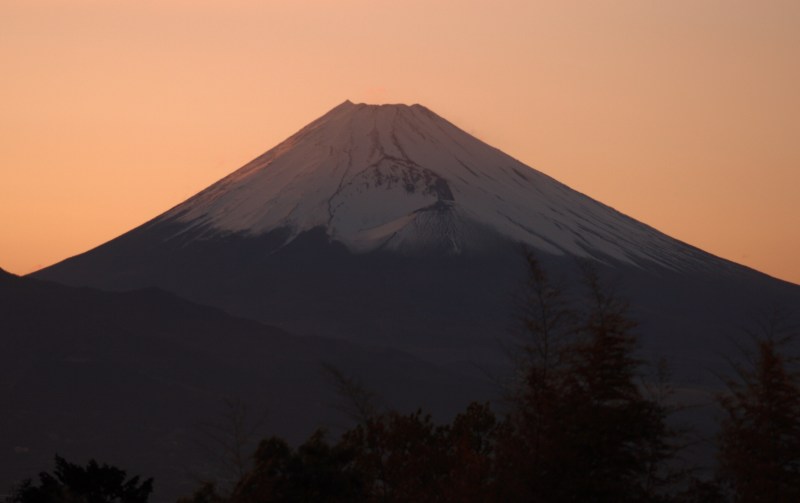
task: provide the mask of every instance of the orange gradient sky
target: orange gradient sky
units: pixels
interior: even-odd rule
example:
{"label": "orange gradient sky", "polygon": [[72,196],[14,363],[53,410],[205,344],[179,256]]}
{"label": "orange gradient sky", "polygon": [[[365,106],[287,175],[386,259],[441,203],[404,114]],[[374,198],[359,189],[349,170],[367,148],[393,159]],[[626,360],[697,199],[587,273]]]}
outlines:
{"label": "orange gradient sky", "polygon": [[325,0],[1,0],[0,17],[0,267],[21,275],[94,247],[163,212],[263,152],[345,99],[371,103],[420,103],[492,145],[584,193],[690,244],[789,281],[800,281],[800,1],[624,0],[611,1]]}

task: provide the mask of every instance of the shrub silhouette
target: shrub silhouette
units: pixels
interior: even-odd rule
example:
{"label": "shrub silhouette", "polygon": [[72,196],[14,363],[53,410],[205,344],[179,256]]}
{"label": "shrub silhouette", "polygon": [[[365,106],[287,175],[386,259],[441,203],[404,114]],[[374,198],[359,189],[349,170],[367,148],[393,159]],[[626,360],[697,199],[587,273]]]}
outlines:
{"label": "shrub silhouette", "polygon": [[55,456],[55,467],[52,474],[45,472],[39,473],[39,484],[35,485],[31,480],[24,481],[7,500],[12,503],[146,503],[153,489],[152,478],[141,482],[138,476],[126,480],[126,472],[116,467],[105,464],[101,465],[91,459],[85,468],[68,462],[60,456]]}

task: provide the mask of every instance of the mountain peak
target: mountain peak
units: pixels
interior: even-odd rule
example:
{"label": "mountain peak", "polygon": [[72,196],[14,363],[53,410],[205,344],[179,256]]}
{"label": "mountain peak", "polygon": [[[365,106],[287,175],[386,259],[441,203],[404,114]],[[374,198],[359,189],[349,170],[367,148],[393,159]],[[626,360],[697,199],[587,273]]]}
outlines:
{"label": "mountain peak", "polygon": [[415,120],[421,120],[427,117],[428,120],[433,119],[444,120],[422,105],[416,103],[412,104],[396,103],[380,103],[376,104],[359,102],[355,103],[349,100],[345,100],[318,119],[318,121],[326,118],[348,116],[355,114],[360,116],[362,120],[372,116],[388,114],[407,113],[414,111],[425,112],[417,116]]}
{"label": "mountain peak", "polygon": [[330,237],[357,253],[379,249],[414,253],[430,248],[457,253],[477,248],[498,238],[522,242],[547,253],[566,254],[635,263],[645,260],[671,266],[685,262],[691,248],[572,190],[470,135],[421,105],[377,105],[355,104],[347,100],[299,131],[288,139],[161,217],[192,227],[201,226],[213,232],[258,235],[278,229],[288,229],[290,237],[321,226]]}
{"label": "mountain peak", "polygon": [[351,101],[352,100],[347,99],[339,105],[333,109],[340,107],[351,107],[372,108],[376,109],[381,108],[412,108],[417,107],[426,108],[421,105],[416,103],[412,104],[398,103],[368,103],[360,102],[356,103]]}

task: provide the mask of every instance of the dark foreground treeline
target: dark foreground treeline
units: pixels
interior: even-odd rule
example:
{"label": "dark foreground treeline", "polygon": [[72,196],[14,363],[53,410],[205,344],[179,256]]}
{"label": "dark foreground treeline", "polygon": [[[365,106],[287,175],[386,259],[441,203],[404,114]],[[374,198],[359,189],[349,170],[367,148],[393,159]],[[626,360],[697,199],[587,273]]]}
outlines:
{"label": "dark foreground treeline", "polygon": [[[718,464],[716,473],[703,475],[681,460],[687,437],[669,421],[673,408],[666,379],[647,378],[643,362],[634,356],[637,341],[625,305],[587,266],[583,272],[585,296],[573,303],[546,275],[533,255],[528,255],[529,275],[521,309],[524,332],[513,352],[517,374],[508,396],[509,410],[499,416],[486,404],[473,403],[449,424],[436,424],[421,411],[411,414],[377,413],[368,391],[339,373],[333,373],[358,425],[331,441],[321,429],[296,449],[277,436],[262,440],[249,464],[236,457],[237,479],[227,491],[207,482],[181,503],[323,502],[350,502],[486,502],[499,501],[566,502],[800,502],[800,379],[782,350],[792,331],[783,331],[772,317],[753,340],[752,357],[733,369],[735,374],[719,401],[724,413],[716,443]],[[54,475],[42,473],[38,485],[30,481],[18,487],[9,500],[13,502],[146,502],[153,482],[129,479],[117,468],[92,464],[83,469],[58,458]]]}

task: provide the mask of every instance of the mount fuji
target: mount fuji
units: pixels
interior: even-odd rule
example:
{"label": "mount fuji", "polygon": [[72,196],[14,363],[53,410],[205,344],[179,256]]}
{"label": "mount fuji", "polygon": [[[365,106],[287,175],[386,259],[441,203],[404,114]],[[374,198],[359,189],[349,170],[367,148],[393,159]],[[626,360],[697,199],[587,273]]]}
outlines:
{"label": "mount fuji", "polygon": [[800,288],[714,256],[672,238],[574,190],[473,137],[421,105],[357,105],[347,100],[270,150],[179,205],[139,227],[99,247],[33,274],[37,278],[116,291],[156,286],[193,301],[222,308],[235,315],[256,319],[296,333],[312,334],[401,349],[435,362],[466,367],[505,364],[498,342],[513,323],[513,295],[526,274],[519,249],[522,244],[534,250],[556,275],[568,277],[576,259],[593,261],[602,272],[620,284],[643,328],[643,352],[675,360],[681,378],[698,384],[721,357],[726,337],[765,305],[800,303]]}
{"label": "mount fuji", "polygon": [[[226,397],[242,397],[258,409],[269,410],[267,432],[299,442],[316,426],[341,427],[341,416],[329,406],[338,401],[322,364],[330,364],[374,390],[388,407],[406,411],[420,407],[448,421],[471,400],[494,400],[502,394],[489,377],[507,376],[518,296],[528,272],[521,248],[533,249],[551,278],[567,283],[567,294],[575,294],[577,262],[588,262],[630,302],[630,315],[639,322],[640,356],[649,361],[664,358],[671,365],[673,385],[684,404],[708,405],[721,384],[716,376],[729,370],[724,357],[736,354],[735,337],[759,315],[777,306],[800,307],[800,288],[714,256],[672,238],[570,188],[473,137],[422,106],[352,104],[346,101],[248,164],[160,216],[92,250],[20,279],[0,271],[0,329],[5,347],[0,379],[3,402],[11,405],[0,434],[0,486],[42,467],[54,451],[76,458],[103,456],[138,473],[156,475],[163,501],[192,489],[185,467],[205,466],[195,447],[198,419],[209,418]],[[709,436],[715,431],[708,408],[693,407],[692,424]]]}

